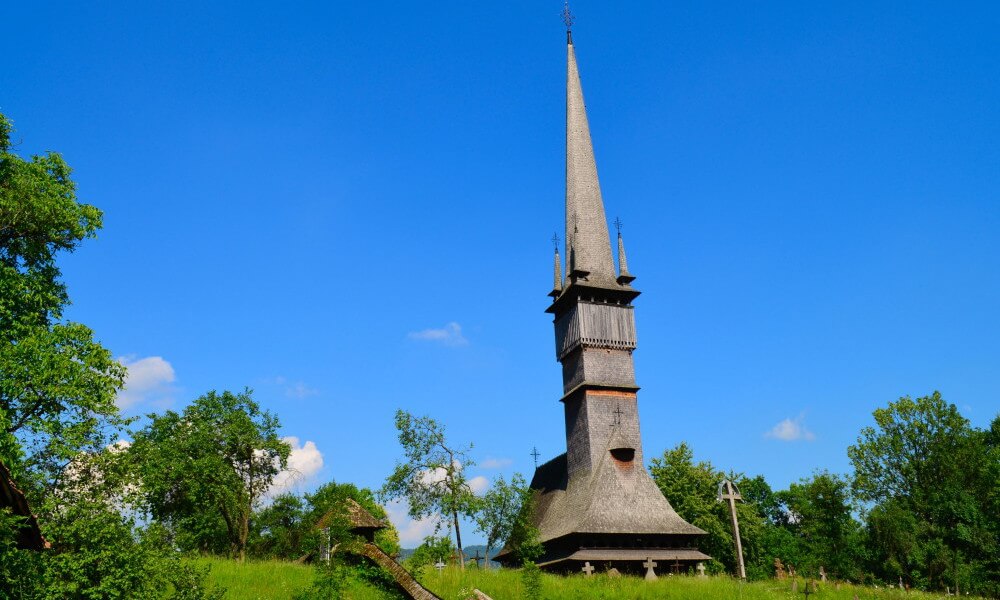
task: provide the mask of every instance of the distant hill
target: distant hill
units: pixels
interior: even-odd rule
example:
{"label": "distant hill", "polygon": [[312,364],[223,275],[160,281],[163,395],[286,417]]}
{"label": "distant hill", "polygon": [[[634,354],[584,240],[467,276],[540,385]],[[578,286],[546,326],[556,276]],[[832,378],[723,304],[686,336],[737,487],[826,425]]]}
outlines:
{"label": "distant hill", "polygon": [[[476,556],[477,550],[481,559],[486,553],[486,545],[472,545],[462,548],[467,559],[472,559]],[[404,560],[411,556],[415,550],[415,548],[403,548],[399,554],[399,560]],[[489,553],[492,558],[501,548],[493,548]],[[491,560],[491,566],[499,566],[499,564]]]}

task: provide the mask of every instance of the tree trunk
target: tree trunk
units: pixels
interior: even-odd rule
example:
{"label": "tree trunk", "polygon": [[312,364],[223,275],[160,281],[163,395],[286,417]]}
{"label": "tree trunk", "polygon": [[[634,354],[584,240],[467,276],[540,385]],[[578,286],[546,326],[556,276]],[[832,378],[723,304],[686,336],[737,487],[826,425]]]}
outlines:
{"label": "tree trunk", "polygon": [[489,561],[489,543],[487,543],[486,548],[484,552],[484,559],[483,568],[487,570],[491,569],[490,568]]}
{"label": "tree trunk", "polygon": [[462,545],[459,524],[459,520],[457,510],[453,510],[453,520],[455,528],[456,540],[459,556],[459,560],[461,568],[464,572],[465,567],[464,552]]}

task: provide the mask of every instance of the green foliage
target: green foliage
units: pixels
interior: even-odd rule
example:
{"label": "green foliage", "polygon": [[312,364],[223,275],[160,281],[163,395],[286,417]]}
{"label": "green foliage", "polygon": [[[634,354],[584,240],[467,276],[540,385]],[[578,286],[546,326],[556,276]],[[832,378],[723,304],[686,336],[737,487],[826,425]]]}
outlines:
{"label": "green foliage", "polygon": [[486,555],[484,564],[489,565],[489,550],[501,542],[508,540],[511,536],[525,505],[531,501],[531,491],[522,475],[516,472],[508,485],[502,475],[497,477],[490,488],[479,501],[479,509],[475,517],[476,529],[486,537]]}
{"label": "green foliage", "polygon": [[422,542],[407,559],[406,563],[408,567],[414,570],[420,569],[429,565],[433,565],[440,561],[446,564],[456,553],[456,549],[449,537],[428,536]]}
{"label": "green foliage", "polygon": [[286,493],[274,497],[269,505],[265,506],[256,512],[252,520],[252,529],[248,542],[248,555],[258,558],[272,558],[295,559],[306,553],[304,542],[314,524],[307,520],[305,501],[301,496]]}
{"label": "green foliage", "polygon": [[529,560],[524,562],[521,573],[524,596],[525,600],[542,600],[542,574],[540,568],[533,562]]}
{"label": "green foliage", "polygon": [[509,535],[506,541],[506,546],[515,558],[515,562],[522,565],[535,560],[543,555],[544,548],[540,540],[540,534],[537,528],[533,523],[533,517],[535,506],[535,496],[529,486],[520,490],[521,496],[519,500],[520,507],[512,524]]}
{"label": "green foliage", "polygon": [[[714,559],[707,565],[710,572],[736,572],[735,546],[728,505],[718,501],[718,485],[728,476],[707,461],[694,463],[693,452],[687,444],[683,442],[676,447],[665,452],[661,458],[654,458],[651,462],[650,471],[654,480],[680,516],[708,534],[699,540],[699,548]],[[745,562],[749,565],[765,561],[760,543],[765,524],[760,511],[751,503],[742,503],[737,505]],[[741,476],[730,475],[728,478],[742,488],[746,480]]]}
{"label": "green foliage", "polygon": [[106,442],[107,426],[122,426],[114,400],[126,372],[109,351],[93,340],[92,331],[83,325],[64,320],[63,313],[70,300],[55,259],[60,252],[72,252],[84,239],[94,237],[101,226],[101,212],[95,207],[77,202],[71,169],[56,152],[24,159],[12,152],[10,137],[13,129],[9,120],[0,114],[0,428],[0,460],[6,464],[23,487],[52,487],[62,467],[80,450],[101,448]]}
{"label": "green foliage", "polygon": [[162,415],[150,415],[149,425],[134,433],[134,441],[128,453],[133,462],[143,504],[153,518],[170,526],[178,534],[176,541],[186,549],[211,548],[220,531],[224,532],[232,553],[242,559],[245,555],[252,513],[271,484],[276,474],[285,467],[291,448],[278,437],[278,417],[267,411],[262,411],[252,398],[250,389],[239,394],[210,392],[198,398],[180,414],[170,411]]}
{"label": "green foliage", "polygon": [[976,572],[990,574],[1000,547],[995,515],[997,460],[990,432],[975,430],[953,404],[945,402],[939,392],[913,400],[906,396],[874,412],[875,426],[864,427],[856,444],[847,450],[855,471],[852,487],[859,498],[867,502],[868,528],[873,554],[873,568],[879,576],[890,580],[894,575],[923,588],[942,589],[945,585],[984,592],[997,588],[1000,575],[976,576]]}
{"label": "green foliage", "polygon": [[476,513],[478,503],[465,477],[465,469],[474,464],[467,455],[472,446],[458,447],[450,445],[446,440],[443,426],[430,417],[415,417],[404,410],[397,410],[395,420],[399,441],[403,449],[405,460],[397,463],[393,472],[388,478],[379,493],[382,499],[407,499],[409,506],[409,515],[416,520],[433,515],[442,515],[449,519],[455,534],[456,546],[462,553],[462,545],[459,519],[460,515],[471,517]]}
{"label": "green foliage", "polygon": [[810,478],[791,484],[788,490],[776,494],[786,511],[781,527],[792,534],[798,543],[799,551],[795,565],[800,572],[816,573],[821,566],[829,573],[839,578],[858,580],[862,577],[861,562],[859,552],[862,541],[861,525],[852,516],[853,508],[848,481],[843,478],[826,472],[820,472]]}

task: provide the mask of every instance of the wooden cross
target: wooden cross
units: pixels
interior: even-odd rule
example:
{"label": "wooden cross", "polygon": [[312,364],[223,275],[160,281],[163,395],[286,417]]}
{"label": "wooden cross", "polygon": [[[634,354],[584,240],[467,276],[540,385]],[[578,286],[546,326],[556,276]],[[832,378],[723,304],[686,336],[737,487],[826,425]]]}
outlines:
{"label": "wooden cross", "polygon": [[473,558],[473,559],[478,568],[479,565],[479,561],[483,559],[483,556],[481,556],[480,551],[477,547],[476,551],[476,555]]}
{"label": "wooden cross", "polygon": [[533,452],[529,455],[533,456],[535,469],[536,467],[536,470],[538,465],[537,462],[538,458],[540,455],[537,450],[537,447],[533,447]]}
{"label": "wooden cross", "polygon": [[444,569],[445,565],[440,559],[434,566],[438,571],[439,573]]}
{"label": "wooden cross", "polygon": [[719,486],[719,490],[718,501],[728,501],[730,511],[731,521],[734,533],[734,539],[736,548],[738,572],[739,578],[746,581],[746,574],[736,510],[736,500],[742,501],[742,497],[737,487],[730,480],[724,480]]}
{"label": "wooden cross", "polygon": [[588,577],[592,576],[592,572],[596,569],[590,564],[588,560],[582,568],[582,570],[586,575]]}

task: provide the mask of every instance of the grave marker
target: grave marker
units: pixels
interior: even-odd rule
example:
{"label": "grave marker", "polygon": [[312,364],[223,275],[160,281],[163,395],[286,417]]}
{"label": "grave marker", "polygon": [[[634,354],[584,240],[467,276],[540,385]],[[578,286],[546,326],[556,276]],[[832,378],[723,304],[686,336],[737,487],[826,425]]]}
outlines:
{"label": "grave marker", "polygon": [[641,565],[647,569],[645,576],[645,581],[654,581],[658,579],[654,571],[654,567],[656,567],[657,563],[653,561],[649,556],[646,561]]}

